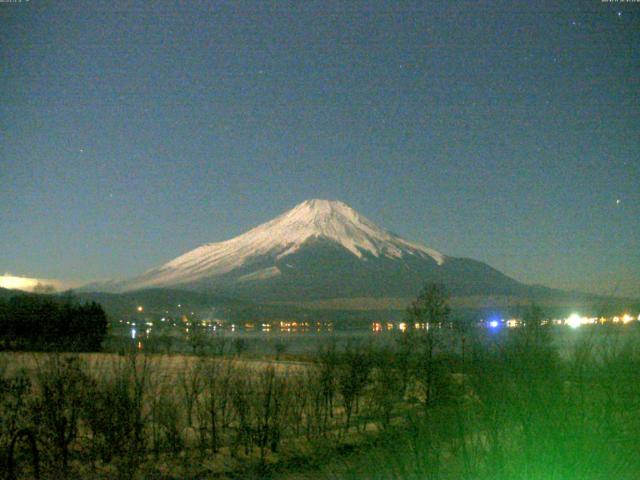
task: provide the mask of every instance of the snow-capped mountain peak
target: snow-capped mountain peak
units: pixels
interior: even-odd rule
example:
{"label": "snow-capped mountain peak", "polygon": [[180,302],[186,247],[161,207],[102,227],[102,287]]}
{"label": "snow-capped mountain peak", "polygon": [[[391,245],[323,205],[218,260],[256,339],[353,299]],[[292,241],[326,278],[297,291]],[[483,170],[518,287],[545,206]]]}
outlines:
{"label": "snow-capped mountain peak", "polygon": [[[244,268],[260,259],[270,258],[275,262],[298,251],[311,239],[322,239],[337,243],[360,259],[366,259],[366,255],[399,259],[406,255],[430,258],[440,266],[446,259],[442,254],[416,243],[409,242],[379,227],[342,202],[316,199],[303,202],[276,218],[230,240],[203,245],[183,255],[124,284],[124,290],[192,283],[205,278],[219,277],[240,268]],[[258,277],[263,279],[281,274],[277,266],[273,265],[243,276],[244,280]]]}
{"label": "snow-capped mountain peak", "polygon": [[248,236],[253,233],[260,235],[264,233],[275,236],[290,246],[277,256],[282,257],[294,252],[311,237],[318,237],[331,240],[341,245],[359,258],[366,252],[376,257],[381,256],[400,258],[405,253],[414,254],[418,252],[426,253],[440,264],[444,261],[444,257],[439,253],[417,244],[406,241],[382,229],[347,205],[343,202],[317,199],[313,199],[303,202],[284,214],[244,235]]}

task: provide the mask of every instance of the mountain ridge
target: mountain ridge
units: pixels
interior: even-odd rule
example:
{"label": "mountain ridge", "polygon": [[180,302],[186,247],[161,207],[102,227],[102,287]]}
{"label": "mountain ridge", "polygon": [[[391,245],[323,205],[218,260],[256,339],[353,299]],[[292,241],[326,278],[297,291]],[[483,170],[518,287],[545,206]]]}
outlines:
{"label": "mountain ridge", "polygon": [[300,203],[290,210],[234,238],[221,242],[204,244],[138,276],[117,282],[88,285],[83,289],[111,292],[127,292],[151,288],[179,288],[260,301],[315,300],[343,297],[412,297],[428,281],[444,283],[453,295],[524,295],[531,288],[476,260],[448,256],[419,243],[407,240],[380,227],[344,203],[333,200],[311,199]]}

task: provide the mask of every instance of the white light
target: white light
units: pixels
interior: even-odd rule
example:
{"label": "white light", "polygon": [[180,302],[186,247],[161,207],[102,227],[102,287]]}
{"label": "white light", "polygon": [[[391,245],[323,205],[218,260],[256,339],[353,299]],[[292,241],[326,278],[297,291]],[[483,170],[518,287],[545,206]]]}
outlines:
{"label": "white light", "polygon": [[493,320],[489,322],[491,323],[489,324],[491,328],[497,328],[499,323],[497,320]]}
{"label": "white light", "polygon": [[136,337],[136,330],[137,329],[133,328],[131,330],[131,335],[132,339],[135,339]]}
{"label": "white light", "polygon": [[567,318],[565,322],[569,326],[574,329],[578,328],[582,323],[582,319],[579,315],[574,313]]}

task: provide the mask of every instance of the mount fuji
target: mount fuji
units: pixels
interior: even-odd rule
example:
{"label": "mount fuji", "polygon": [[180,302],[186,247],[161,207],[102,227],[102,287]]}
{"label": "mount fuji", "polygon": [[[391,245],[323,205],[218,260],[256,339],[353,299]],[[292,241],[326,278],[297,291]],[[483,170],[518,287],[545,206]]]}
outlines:
{"label": "mount fuji", "polygon": [[230,240],[203,245],[139,276],[121,281],[95,284],[85,287],[94,291],[121,292],[155,288],[169,288],[221,294],[260,301],[283,301],[365,297],[413,297],[425,283],[431,281],[444,283],[453,295],[521,295],[531,288],[478,261],[444,255],[421,244],[408,241],[378,226],[342,202],[314,199],[305,201],[274,219]]}

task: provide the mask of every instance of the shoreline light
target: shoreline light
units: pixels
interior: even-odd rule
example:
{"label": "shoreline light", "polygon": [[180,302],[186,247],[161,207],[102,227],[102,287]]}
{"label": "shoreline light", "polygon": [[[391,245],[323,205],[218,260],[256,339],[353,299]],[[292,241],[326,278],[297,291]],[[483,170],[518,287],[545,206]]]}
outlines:
{"label": "shoreline light", "polygon": [[573,313],[565,321],[566,325],[570,326],[571,328],[576,329],[582,325],[582,319],[577,313]]}

